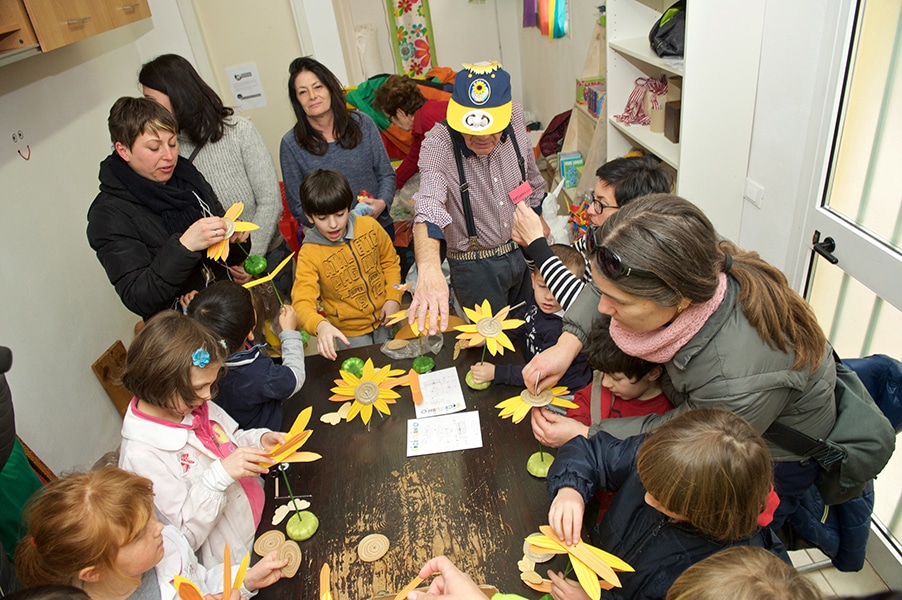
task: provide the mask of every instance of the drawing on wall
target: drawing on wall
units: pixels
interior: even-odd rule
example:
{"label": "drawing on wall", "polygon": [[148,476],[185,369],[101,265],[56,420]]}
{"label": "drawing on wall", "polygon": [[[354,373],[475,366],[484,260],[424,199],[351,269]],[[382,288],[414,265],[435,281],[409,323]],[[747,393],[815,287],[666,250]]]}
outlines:
{"label": "drawing on wall", "polygon": [[[21,158],[27,161],[30,160],[31,154],[30,145],[24,142],[24,134],[22,130],[16,130],[11,135],[13,141],[17,146],[17,152]],[[23,153],[23,148],[24,146],[25,153]]]}

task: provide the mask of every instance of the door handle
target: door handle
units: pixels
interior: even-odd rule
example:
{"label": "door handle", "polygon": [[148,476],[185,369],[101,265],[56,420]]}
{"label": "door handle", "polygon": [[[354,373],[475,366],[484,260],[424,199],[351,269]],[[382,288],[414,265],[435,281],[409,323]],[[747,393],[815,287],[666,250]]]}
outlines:
{"label": "door handle", "polygon": [[839,260],[833,253],[836,248],[835,240],[831,237],[827,237],[822,241],[813,243],[813,250],[816,252],[832,264],[838,264]]}

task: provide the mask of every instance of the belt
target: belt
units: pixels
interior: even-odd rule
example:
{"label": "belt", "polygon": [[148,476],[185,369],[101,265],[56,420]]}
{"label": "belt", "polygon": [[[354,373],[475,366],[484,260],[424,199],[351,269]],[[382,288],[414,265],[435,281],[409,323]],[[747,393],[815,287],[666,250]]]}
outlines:
{"label": "belt", "polygon": [[491,249],[467,251],[465,252],[455,252],[451,251],[447,252],[447,257],[454,260],[465,261],[469,261],[489,258],[502,256],[510,253],[517,249],[518,246],[514,241],[510,241],[505,244]]}

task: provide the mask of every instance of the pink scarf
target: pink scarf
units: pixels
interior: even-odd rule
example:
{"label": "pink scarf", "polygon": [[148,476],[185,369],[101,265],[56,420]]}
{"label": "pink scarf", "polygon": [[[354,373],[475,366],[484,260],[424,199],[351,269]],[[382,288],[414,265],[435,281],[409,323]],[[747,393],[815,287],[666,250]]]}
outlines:
{"label": "pink scarf", "polygon": [[718,286],[713,297],[702,304],[691,304],[668,325],[649,332],[634,332],[623,329],[615,319],[611,319],[610,334],[616,345],[626,353],[657,364],[663,364],[671,360],[675,354],[699,332],[702,327],[721,304],[725,295],[727,284],[727,275],[720,272]]}
{"label": "pink scarf", "polygon": [[[237,448],[219,424],[210,420],[208,405],[204,402],[192,411],[193,419],[191,424],[175,423],[144,413],[138,409],[138,398],[133,398],[131,407],[135,415],[140,418],[157,424],[169,427],[193,430],[196,436],[205,448],[221,459],[227,457]],[[248,499],[254,520],[255,530],[260,522],[265,502],[264,490],[251,476],[238,480]]]}

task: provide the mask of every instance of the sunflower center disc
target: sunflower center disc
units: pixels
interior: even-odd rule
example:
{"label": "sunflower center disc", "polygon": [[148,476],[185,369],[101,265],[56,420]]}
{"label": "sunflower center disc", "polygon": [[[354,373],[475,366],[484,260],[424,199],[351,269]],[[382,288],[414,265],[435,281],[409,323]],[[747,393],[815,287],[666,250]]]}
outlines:
{"label": "sunflower center disc", "polygon": [[235,231],[235,222],[232,220],[227,218],[223,218],[225,225],[226,229],[224,234],[224,238],[227,239],[233,235]]}
{"label": "sunflower center disc", "polygon": [[521,394],[521,399],[526,403],[534,407],[542,407],[550,404],[553,398],[553,394],[549,389],[545,389],[538,394],[534,394],[525,389]]}
{"label": "sunflower center disc", "polygon": [[493,317],[488,317],[479,320],[476,325],[477,332],[484,337],[489,338],[497,337],[502,331],[502,325],[498,320]]}
{"label": "sunflower center disc", "polygon": [[371,381],[364,381],[356,386],[354,393],[355,400],[362,404],[368,405],[373,403],[378,397],[380,389],[378,385]]}

